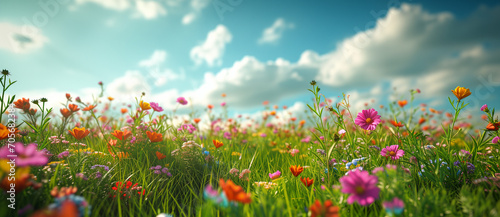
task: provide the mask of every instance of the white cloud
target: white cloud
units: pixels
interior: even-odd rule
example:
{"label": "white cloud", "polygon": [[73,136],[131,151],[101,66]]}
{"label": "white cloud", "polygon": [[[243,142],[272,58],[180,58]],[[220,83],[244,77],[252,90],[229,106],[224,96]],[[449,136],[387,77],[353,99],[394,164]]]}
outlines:
{"label": "white cloud", "polygon": [[44,46],[44,44],[48,42],[48,40],[42,33],[40,29],[33,26],[26,25],[20,26],[5,22],[1,22],[0,25],[0,49],[7,50],[14,53],[27,53],[39,49]]}
{"label": "white cloud", "polygon": [[167,55],[167,52],[163,50],[155,50],[154,52],[149,59],[140,61],[139,64],[140,66],[149,67],[156,67],[163,63],[166,59]]}
{"label": "white cloud", "polygon": [[170,81],[180,79],[185,79],[185,75],[184,72],[180,74],[175,73],[173,70],[163,68],[163,64],[167,57],[167,52],[163,50],[156,50],[149,59],[143,60],[139,62],[139,65],[144,67],[148,70],[149,74],[148,74],[154,81],[155,86],[161,86],[165,84]]}
{"label": "white cloud", "polygon": [[74,2],[78,5],[80,5],[88,3],[92,3],[97,4],[105,8],[113,10],[122,11],[130,8],[131,6],[131,2],[128,0],[77,0]]}
{"label": "white cloud", "polygon": [[273,24],[273,25],[265,29],[261,37],[258,41],[259,44],[274,43],[278,42],[278,41],[282,36],[285,30],[294,28],[294,24],[292,23],[288,23],[282,18],[278,18]]}
{"label": "white cloud", "polygon": [[163,7],[163,5],[155,1],[136,0],[136,8],[138,16],[147,19],[154,19],[160,16],[163,16],[167,14],[167,10]]}
{"label": "white cloud", "polygon": [[182,22],[182,24],[186,25],[190,24],[195,20],[197,15],[195,14],[197,13],[192,12],[187,14],[183,17]]}
{"label": "white cloud", "polygon": [[201,44],[191,49],[190,55],[192,60],[197,64],[201,64],[205,62],[210,66],[219,65],[223,62],[221,59],[224,53],[225,49],[227,43],[231,42],[232,36],[229,30],[223,25],[219,25],[215,29],[209,32],[205,41]]}
{"label": "white cloud", "polygon": [[148,83],[144,77],[140,72],[136,71],[127,71],[123,76],[118,78],[114,80],[107,86],[106,91],[110,96],[117,98],[127,99],[132,100],[136,97],[140,97],[143,92],[148,96],[151,92],[151,88]]}

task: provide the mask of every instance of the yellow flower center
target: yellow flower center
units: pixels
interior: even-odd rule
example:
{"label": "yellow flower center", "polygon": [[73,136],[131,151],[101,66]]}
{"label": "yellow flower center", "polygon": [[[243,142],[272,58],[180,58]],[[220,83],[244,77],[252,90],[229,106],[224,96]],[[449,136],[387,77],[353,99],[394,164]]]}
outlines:
{"label": "yellow flower center", "polygon": [[371,118],[367,118],[366,121],[367,124],[371,124],[373,121]]}
{"label": "yellow flower center", "polygon": [[359,186],[358,185],[355,189],[355,190],[357,194],[361,194],[365,192],[363,191],[365,191],[363,187]]}
{"label": "yellow flower center", "polygon": [[391,151],[390,150],[389,155],[394,156],[397,154],[393,151]]}

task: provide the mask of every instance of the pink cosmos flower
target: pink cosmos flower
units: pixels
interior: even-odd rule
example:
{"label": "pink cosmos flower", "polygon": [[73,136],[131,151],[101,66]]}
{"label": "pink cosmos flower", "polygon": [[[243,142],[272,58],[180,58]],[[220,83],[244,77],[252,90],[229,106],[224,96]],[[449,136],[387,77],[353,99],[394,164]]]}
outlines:
{"label": "pink cosmos flower", "polygon": [[355,120],[355,124],[366,130],[375,130],[376,126],[381,122],[380,116],[377,111],[376,112],[374,108],[372,108],[368,110],[362,110],[362,112],[358,113],[358,114]]}
{"label": "pink cosmos flower", "polygon": [[367,206],[373,203],[377,199],[379,198],[379,194],[380,190],[377,186],[378,181],[378,177],[370,174],[366,171],[355,170],[348,173],[350,174],[343,177],[339,180],[342,186],[342,193],[352,194],[347,199],[348,204],[351,204],[355,202],[359,203],[362,206]]}
{"label": "pink cosmos flower", "polygon": [[181,104],[181,105],[185,105],[189,102],[183,97],[178,97],[177,100],[177,102]]}
{"label": "pink cosmos flower", "polygon": [[48,158],[45,153],[37,150],[37,145],[33,143],[25,146],[20,142],[18,142],[13,144],[14,147],[10,147],[6,145],[0,148],[0,158],[15,159],[15,164],[17,167],[32,166],[45,166],[48,162]]}
{"label": "pink cosmos flower", "polygon": [[280,177],[281,173],[278,169],[275,173],[269,173],[269,177],[272,179],[276,179]]}
{"label": "pink cosmos flower", "polygon": [[393,145],[385,147],[381,151],[381,155],[385,157],[391,157],[392,160],[396,160],[403,156],[405,152],[404,151],[399,149],[399,145]]}
{"label": "pink cosmos flower", "polygon": [[493,138],[492,141],[493,144],[497,144],[500,139],[500,137],[497,136]]}
{"label": "pink cosmos flower", "polygon": [[158,103],[152,102],[151,101],[150,106],[153,110],[157,112],[161,112],[165,110],[161,107],[160,107]]}

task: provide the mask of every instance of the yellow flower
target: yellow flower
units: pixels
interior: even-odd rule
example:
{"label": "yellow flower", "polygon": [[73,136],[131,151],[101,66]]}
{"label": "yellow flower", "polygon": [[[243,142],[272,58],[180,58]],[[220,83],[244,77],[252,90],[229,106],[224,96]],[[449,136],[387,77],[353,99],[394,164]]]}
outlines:
{"label": "yellow flower", "polygon": [[240,156],[241,154],[242,153],[236,152],[232,152],[232,156]]}
{"label": "yellow flower", "polygon": [[453,139],[451,142],[451,146],[457,146],[461,148],[465,147],[466,145],[465,141],[461,139],[457,138],[458,139]]}
{"label": "yellow flower", "polygon": [[66,161],[63,160],[61,161],[54,161],[47,164],[47,165],[58,164],[62,164]]}
{"label": "yellow flower", "polygon": [[453,90],[452,89],[453,94],[457,97],[459,101],[467,97],[472,94],[471,93],[470,90],[467,88],[462,87],[458,86]]}
{"label": "yellow flower", "polygon": [[139,106],[140,106],[142,110],[147,110],[151,109],[150,104],[148,102],[144,102],[141,100],[139,104]]}

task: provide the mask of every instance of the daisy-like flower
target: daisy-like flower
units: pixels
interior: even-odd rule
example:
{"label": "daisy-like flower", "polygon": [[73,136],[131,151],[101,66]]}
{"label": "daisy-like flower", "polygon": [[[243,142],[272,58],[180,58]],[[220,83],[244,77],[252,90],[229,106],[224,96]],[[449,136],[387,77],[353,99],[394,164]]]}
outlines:
{"label": "daisy-like flower", "polygon": [[362,112],[358,113],[357,117],[355,120],[355,124],[366,130],[375,130],[376,126],[381,122],[380,116],[377,111],[376,112],[374,108],[372,108],[368,110],[362,110]]}
{"label": "daisy-like flower", "polygon": [[183,97],[178,97],[177,100],[177,102],[181,104],[181,105],[185,105],[189,102]]}
{"label": "daisy-like flower", "polygon": [[352,170],[349,174],[339,179],[342,186],[342,192],[350,195],[347,200],[348,204],[351,204],[355,202],[359,203],[362,206],[367,206],[373,203],[377,199],[379,198],[380,189],[377,186],[378,181],[378,177],[370,174],[366,171]]}
{"label": "daisy-like flower", "polygon": [[158,103],[152,102],[151,101],[150,106],[153,110],[157,112],[161,112],[165,110],[161,107],[160,107]]}
{"label": "daisy-like flower", "polygon": [[141,100],[139,104],[140,107],[143,111],[151,109],[151,108],[150,104]]}
{"label": "daisy-like flower", "polygon": [[462,87],[458,86],[453,90],[451,90],[455,96],[456,96],[459,101],[469,96],[470,94],[471,96],[471,91],[467,88]]}
{"label": "daisy-like flower", "polygon": [[382,149],[381,154],[382,156],[387,157],[391,157],[392,160],[396,160],[403,156],[404,154],[404,150],[399,149],[399,145],[390,145],[392,146],[388,146]]}

